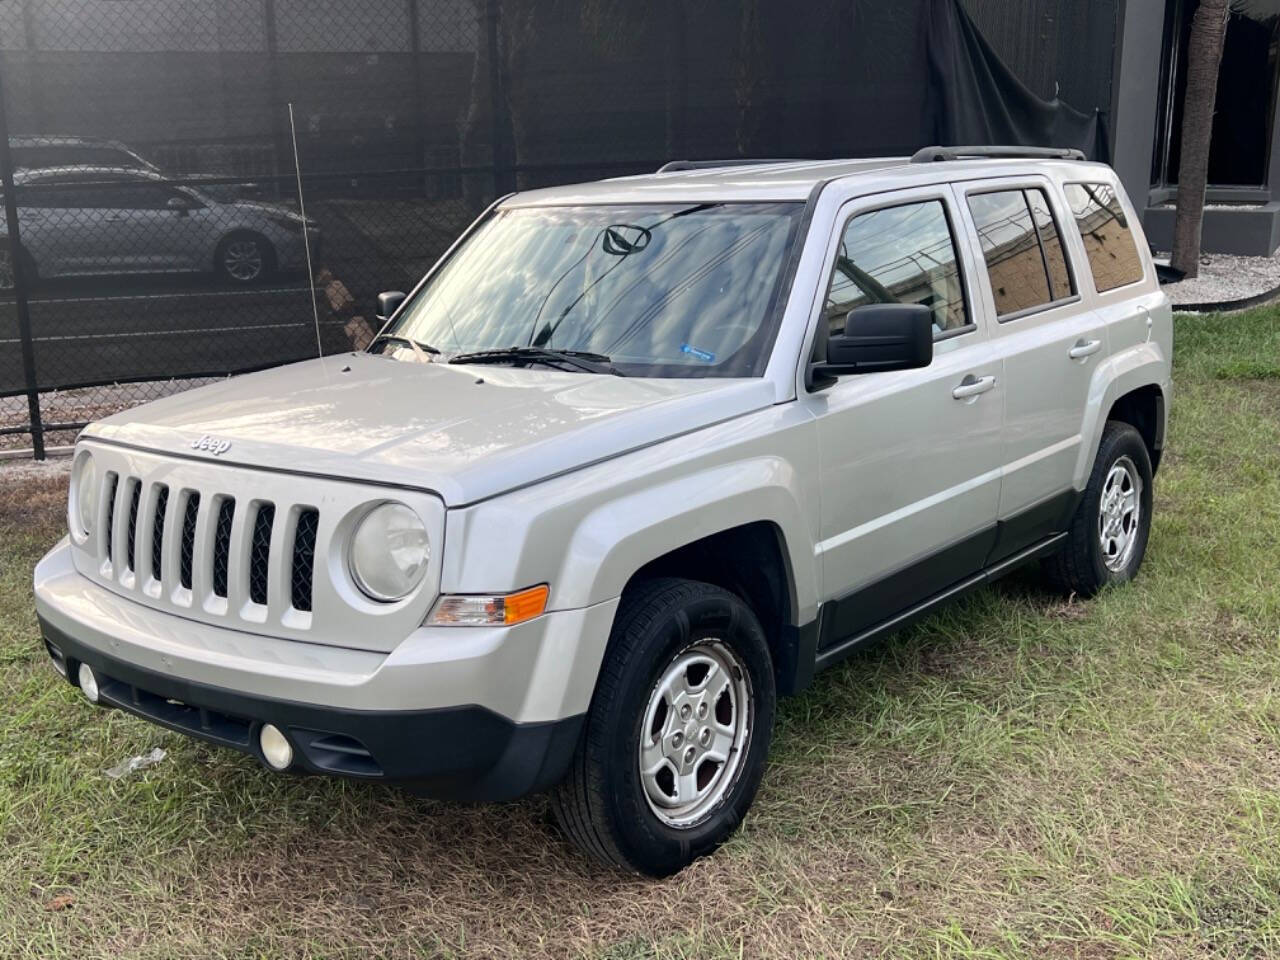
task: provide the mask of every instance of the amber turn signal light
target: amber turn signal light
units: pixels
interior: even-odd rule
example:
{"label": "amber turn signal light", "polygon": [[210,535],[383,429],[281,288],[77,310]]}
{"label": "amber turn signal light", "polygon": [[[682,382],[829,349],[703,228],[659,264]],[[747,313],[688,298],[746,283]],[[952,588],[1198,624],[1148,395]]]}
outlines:
{"label": "amber turn signal light", "polygon": [[543,584],[513,593],[502,595],[449,595],[441,597],[427,622],[433,625],[513,625],[540,616],[545,610],[549,595],[549,585]]}

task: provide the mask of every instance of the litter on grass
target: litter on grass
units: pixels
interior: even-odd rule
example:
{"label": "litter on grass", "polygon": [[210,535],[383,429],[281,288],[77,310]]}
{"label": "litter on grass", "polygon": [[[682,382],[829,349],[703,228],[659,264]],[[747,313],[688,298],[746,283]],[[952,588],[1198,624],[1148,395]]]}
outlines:
{"label": "litter on grass", "polygon": [[156,747],[150,753],[132,757],[106,770],[105,775],[112,779],[120,779],[134,772],[148,768],[164,760],[167,754],[164,749]]}

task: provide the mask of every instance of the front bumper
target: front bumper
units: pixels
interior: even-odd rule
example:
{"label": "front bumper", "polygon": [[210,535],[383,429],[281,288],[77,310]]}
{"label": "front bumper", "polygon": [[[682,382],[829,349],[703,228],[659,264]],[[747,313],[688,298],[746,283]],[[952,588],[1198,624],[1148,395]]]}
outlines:
{"label": "front bumper", "polygon": [[117,595],[76,572],[65,541],[36,566],[36,611],[50,652],[73,683],[81,661],[95,670],[104,701],[175,730],[258,756],[257,732],[265,722],[283,729],[292,740],[298,769],[308,772],[399,781],[429,795],[474,800],[506,799],[545,788],[559,780],[574,750],[617,603],[551,613],[513,628],[419,628],[388,654],[259,636],[181,618]]}
{"label": "front bumper", "polygon": [[550,787],[560,780],[574,751],[583,719],[582,715],[544,723],[515,723],[481,706],[467,706],[409,711],[356,711],[254,696],[150,671],[94,650],[39,618],[42,634],[55,662],[72,683],[81,662],[90,665],[98,679],[100,704],[116,707],[176,731],[261,758],[257,742],[262,724],[271,723],[284,732],[294,747],[295,771],[400,782],[421,793],[450,799],[505,800]]}

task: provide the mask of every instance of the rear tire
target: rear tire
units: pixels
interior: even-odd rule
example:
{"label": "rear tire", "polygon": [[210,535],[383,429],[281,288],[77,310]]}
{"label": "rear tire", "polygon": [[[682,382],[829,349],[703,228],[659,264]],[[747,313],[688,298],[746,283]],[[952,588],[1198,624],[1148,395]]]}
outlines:
{"label": "rear tire", "polygon": [[1060,552],[1045,560],[1043,567],[1048,582],[1061,592],[1089,598],[1108,584],[1128,582],[1136,575],[1144,557],[1149,536],[1152,513],[1152,469],[1149,454],[1141,436],[1131,424],[1109,420],[1105,426],[1088,484],[1069,526],[1067,540]]}
{"label": "rear tire", "polygon": [[767,641],[756,617],[742,600],[721,588],[698,582],[666,578],[641,583],[624,594],[584,728],[568,774],[552,794],[552,808],[564,833],[578,848],[602,863],[657,877],[669,875],[717,848],[736,828],[751,805],[763,775],[776,709],[775,677]]}

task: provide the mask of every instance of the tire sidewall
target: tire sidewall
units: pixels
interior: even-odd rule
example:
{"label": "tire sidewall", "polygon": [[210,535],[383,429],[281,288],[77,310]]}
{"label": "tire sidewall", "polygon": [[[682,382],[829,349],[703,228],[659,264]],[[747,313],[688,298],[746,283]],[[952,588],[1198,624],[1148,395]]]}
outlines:
{"label": "tire sidewall", "polygon": [[[609,809],[615,839],[624,857],[648,874],[667,875],[716,848],[741,822],[761,783],[770,742],[776,706],[775,682],[767,642],[754,614],[740,600],[723,591],[711,590],[699,597],[670,607],[648,627],[647,635],[623,673],[620,694],[610,706],[604,721],[610,725],[605,755],[599,758],[605,769],[605,782],[616,787],[610,791]],[[637,755],[645,713],[652,690],[665,668],[691,644],[713,636],[732,648],[748,673],[754,709],[747,749],[735,781],[719,806],[704,819],[685,829],[664,824],[649,807],[640,778]]]}
{"label": "tire sidewall", "polygon": [[[1127,426],[1105,433],[1096,461],[1086,496],[1086,515],[1088,519],[1089,555],[1096,581],[1101,585],[1123,583],[1133,579],[1142,563],[1149,538],[1152,519],[1153,495],[1151,462],[1145,443],[1134,428]],[[1142,484],[1138,530],[1138,541],[1126,566],[1120,570],[1112,570],[1105,565],[1098,533],[1098,524],[1103,488],[1107,477],[1114,464],[1125,455],[1135,464]]]}

